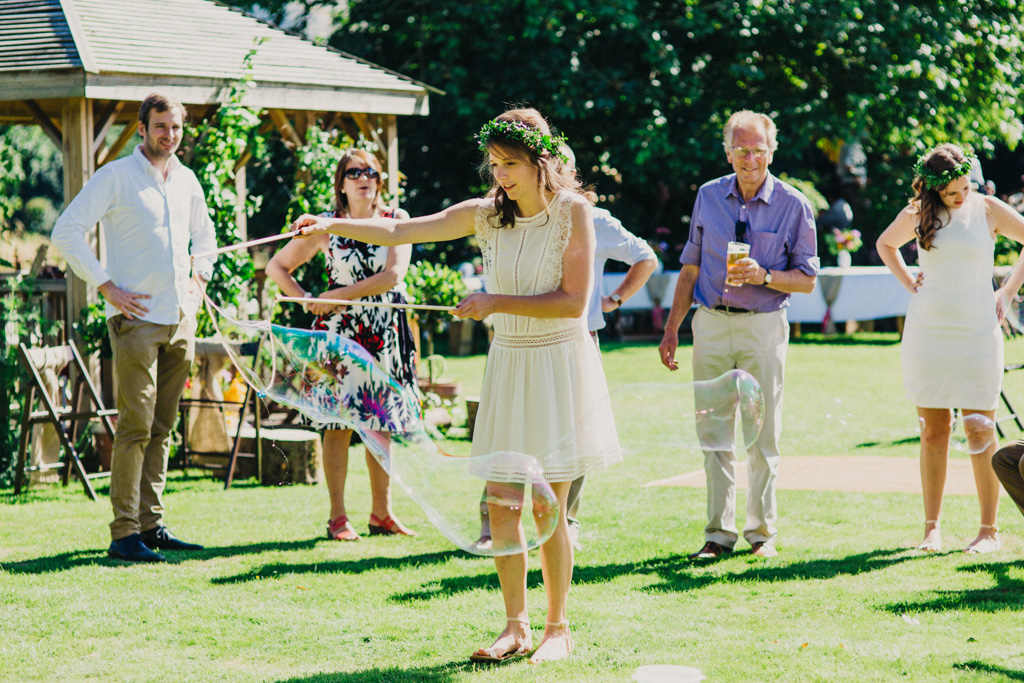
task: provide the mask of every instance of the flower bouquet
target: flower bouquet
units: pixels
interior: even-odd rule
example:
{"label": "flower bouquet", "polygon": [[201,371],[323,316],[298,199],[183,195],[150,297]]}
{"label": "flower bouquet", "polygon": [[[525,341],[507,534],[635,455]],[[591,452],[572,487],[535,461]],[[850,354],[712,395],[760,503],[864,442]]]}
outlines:
{"label": "flower bouquet", "polygon": [[849,267],[852,261],[851,254],[859,249],[862,245],[861,234],[859,230],[849,228],[845,229],[833,228],[831,234],[826,233],[825,238],[831,253],[837,257],[839,267]]}

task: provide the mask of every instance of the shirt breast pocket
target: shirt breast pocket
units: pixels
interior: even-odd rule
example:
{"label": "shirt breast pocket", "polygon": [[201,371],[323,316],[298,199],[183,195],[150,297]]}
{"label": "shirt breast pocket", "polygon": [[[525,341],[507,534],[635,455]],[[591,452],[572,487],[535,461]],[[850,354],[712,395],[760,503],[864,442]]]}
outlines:
{"label": "shirt breast pocket", "polygon": [[751,245],[751,256],[760,266],[770,269],[785,269],[788,262],[789,249],[786,232],[780,230],[776,232],[750,229],[748,233]]}

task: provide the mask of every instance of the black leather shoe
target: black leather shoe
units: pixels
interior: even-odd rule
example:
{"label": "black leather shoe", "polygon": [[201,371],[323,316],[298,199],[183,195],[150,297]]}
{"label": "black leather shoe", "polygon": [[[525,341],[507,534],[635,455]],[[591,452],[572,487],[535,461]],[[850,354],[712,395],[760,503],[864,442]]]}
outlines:
{"label": "black leather shoe", "polygon": [[143,542],[140,534],[136,533],[126,537],[112,541],[107,553],[110,557],[131,562],[166,562],[166,557],[152,550]]}
{"label": "black leather shoe", "polygon": [[166,550],[197,551],[204,550],[203,546],[182,541],[174,536],[166,526],[158,526],[141,533],[142,542],[151,547]]}

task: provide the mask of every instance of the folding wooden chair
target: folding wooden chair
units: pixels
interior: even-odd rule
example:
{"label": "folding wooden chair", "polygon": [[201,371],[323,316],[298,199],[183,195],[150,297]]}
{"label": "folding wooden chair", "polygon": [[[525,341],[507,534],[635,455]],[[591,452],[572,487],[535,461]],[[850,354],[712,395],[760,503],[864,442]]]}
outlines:
{"label": "folding wooden chair", "polygon": [[[203,466],[212,469],[224,469],[224,489],[229,488],[233,482],[239,458],[255,459],[258,473],[261,460],[261,446],[260,442],[261,414],[255,391],[247,383],[245,395],[242,401],[232,401],[220,399],[198,398],[181,399],[179,403],[179,428],[181,443],[178,450],[182,465],[186,467],[192,465],[192,456],[223,457],[227,459],[225,464],[207,464]],[[194,450],[189,445],[189,413],[192,408],[215,409],[222,413],[229,412],[237,412],[237,426],[228,451]],[[254,432],[255,453],[244,453],[239,451],[250,406],[254,417]],[[257,367],[258,354],[260,346],[258,342],[242,344],[239,348],[239,355],[243,357],[253,356],[253,370]]]}
{"label": "folding wooden chair", "polygon": [[[1000,438],[1005,438],[1005,434],[1000,424],[1012,420],[1020,431],[1024,433],[1024,425],[1017,411],[1012,404],[1006,393],[1005,389],[1001,389],[1000,397],[1009,415],[1002,417],[997,417],[996,422],[996,428]],[[1012,371],[1024,369],[1024,364],[1008,364],[1004,366],[1004,373]]]}
{"label": "folding wooden chair", "polygon": [[[61,479],[64,486],[69,484],[72,468],[82,481],[85,492],[92,500],[98,499],[90,480],[111,476],[109,472],[87,473],[76,446],[82,423],[88,424],[97,418],[113,440],[114,430],[110,417],[117,414],[117,410],[105,408],[101,398],[90,378],[87,368],[74,344],[70,341],[64,346],[31,349],[23,343],[19,345],[19,358],[29,373],[31,382],[27,388],[22,414],[21,435],[15,479],[15,495],[20,494],[27,471],[34,471],[61,468]],[[32,425],[40,423],[52,423],[60,441],[63,457],[60,462],[44,465],[25,467]],[[41,374],[42,369],[53,359],[53,354],[57,355],[65,368],[69,364],[74,364],[76,381],[70,398],[64,394],[61,406],[54,403]],[[43,410],[33,410],[38,396],[43,406]],[[86,392],[94,408],[88,410],[85,406]]]}

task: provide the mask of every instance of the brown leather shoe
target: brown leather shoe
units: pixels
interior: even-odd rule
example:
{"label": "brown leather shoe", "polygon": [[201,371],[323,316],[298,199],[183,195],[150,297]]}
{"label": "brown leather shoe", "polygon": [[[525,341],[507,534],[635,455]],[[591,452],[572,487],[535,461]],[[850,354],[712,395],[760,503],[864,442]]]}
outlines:
{"label": "brown leather shoe", "polygon": [[689,555],[689,559],[716,559],[720,557],[724,554],[731,553],[733,550],[713,541],[707,541],[703,547],[698,551]]}
{"label": "brown leather shoe", "polygon": [[770,558],[778,556],[778,552],[772,544],[760,541],[752,544],[751,547],[751,554],[758,557],[765,558]]}

